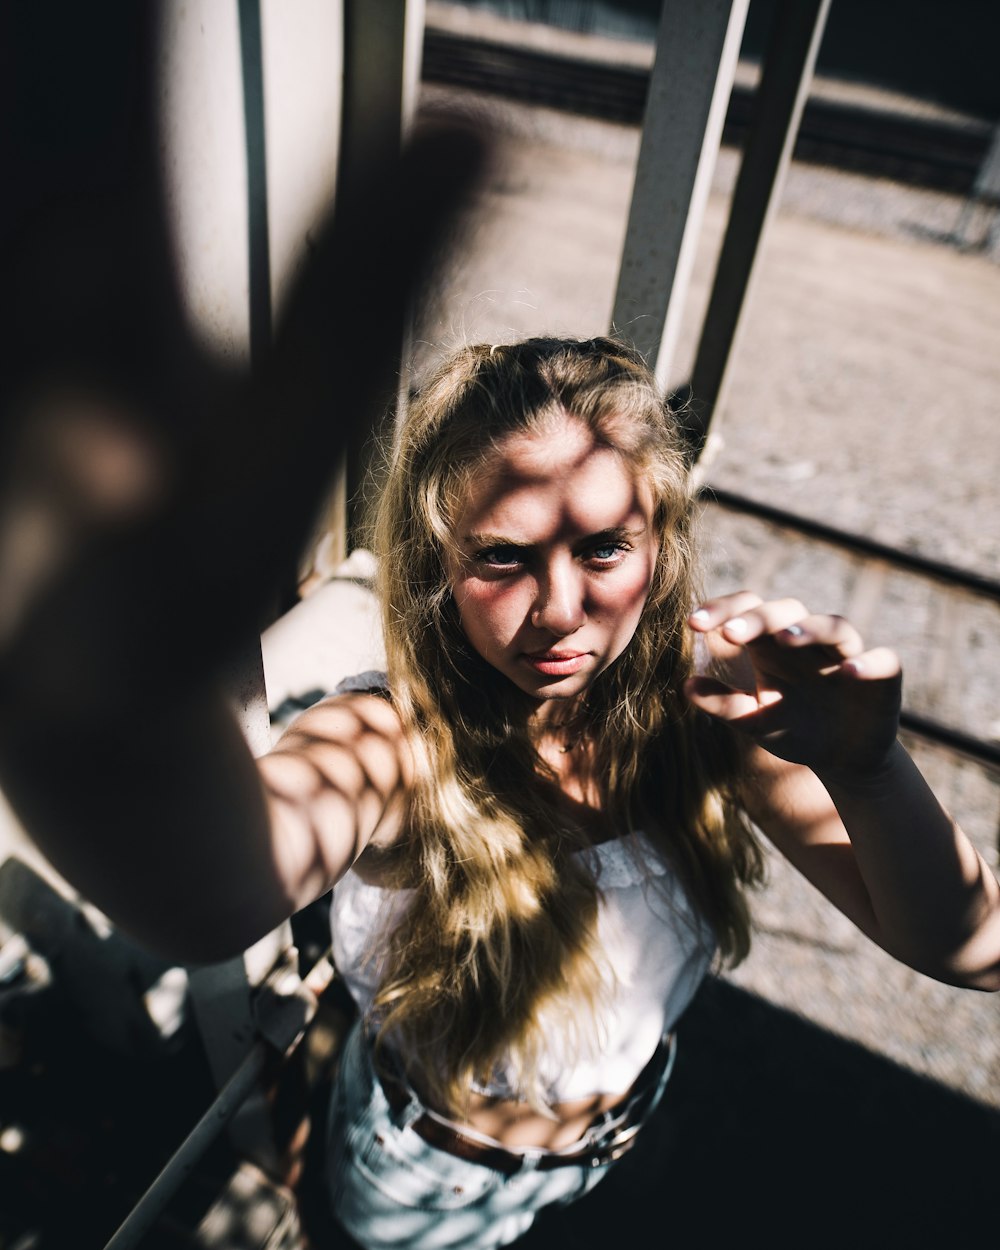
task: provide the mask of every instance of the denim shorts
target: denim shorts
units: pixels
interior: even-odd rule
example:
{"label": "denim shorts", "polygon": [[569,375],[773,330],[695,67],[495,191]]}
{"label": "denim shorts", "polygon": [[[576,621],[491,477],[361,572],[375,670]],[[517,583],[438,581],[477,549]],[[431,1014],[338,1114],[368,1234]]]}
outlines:
{"label": "denim shorts", "polygon": [[[385,1247],[408,1247],[412,1250],[442,1250],[446,1247],[486,1250],[505,1245],[524,1234],[542,1208],[570,1203],[594,1188],[614,1164],[610,1162],[594,1167],[570,1165],[540,1172],[533,1164],[544,1152],[525,1151],[525,1164],[512,1176],[452,1155],[425,1142],[412,1128],[413,1107],[394,1116],[374,1071],[371,1050],[362,1023],[356,1023],[345,1043],[330,1106],[328,1162],[333,1208],[337,1220],[358,1243],[370,1250]],[[645,1114],[649,1116],[661,1097],[672,1067],[672,1053]]]}

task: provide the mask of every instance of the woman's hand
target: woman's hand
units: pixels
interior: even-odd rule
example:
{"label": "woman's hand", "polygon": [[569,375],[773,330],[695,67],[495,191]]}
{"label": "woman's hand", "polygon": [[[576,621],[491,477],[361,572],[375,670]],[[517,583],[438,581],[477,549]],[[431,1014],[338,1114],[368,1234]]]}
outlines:
{"label": "woman's hand", "polygon": [[796,600],[762,601],[759,596],[743,592],[707,601],[691,614],[690,624],[720,661],[720,677],[699,676],[689,679],[685,690],[694,705],[737,728],[763,749],[751,751],[744,797],[747,813],[794,866],[863,931],[896,958],[945,983],[1000,990],[1000,886],[964,833],[943,809],[897,739],[902,674],[896,654],[885,648],[866,649],[856,629],[839,616],[811,614]]}
{"label": "woman's hand", "polygon": [[704,602],[689,618],[692,629],[708,636],[709,648],[723,660],[721,677],[697,676],[688,680],[685,692],[692,703],[710,715],[726,721],[781,759],[809,766],[823,777],[873,775],[885,766],[896,738],[901,698],[901,668],[896,654],[885,647],[866,651],[859,633],[840,616],[812,614],[796,599],[765,601],[747,591]]}

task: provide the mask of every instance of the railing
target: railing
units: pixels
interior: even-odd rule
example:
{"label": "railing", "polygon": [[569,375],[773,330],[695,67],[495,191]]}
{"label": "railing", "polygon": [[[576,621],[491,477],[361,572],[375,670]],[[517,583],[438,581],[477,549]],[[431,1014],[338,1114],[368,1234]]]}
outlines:
{"label": "railing", "polygon": [[191,1175],[206,1152],[257,1088],[265,1071],[277,1061],[288,1060],[301,1042],[316,1010],[318,997],[328,988],[334,973],[333,966],[325,953],[302,981],[292,968],[286,966],[271,974],[254,995],[254,1016],[258,1035],[205,1112],[107,1244],[105,1250],[133,1250],[153,1228],[181,1186]]}

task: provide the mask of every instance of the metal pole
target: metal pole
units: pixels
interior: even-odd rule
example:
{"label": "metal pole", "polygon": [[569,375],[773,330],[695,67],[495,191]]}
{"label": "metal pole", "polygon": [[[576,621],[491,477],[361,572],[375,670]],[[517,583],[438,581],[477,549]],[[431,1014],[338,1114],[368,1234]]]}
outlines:
{"label": "metal pole", "polygon": [[141,1244],[184,1181],[189,1177],[207,1149],[256,1087],[269,1053],[269,1047],[262,1041],[257,1041],[221,1089],[213,1102],[107,1244],[104,1250],[131,1250]]}
{"label": "metal pole", "polygon": [[[967,237],[968,229],[975,209],[981,205],[994,206],[1000,205],[1000,124],[994,127],[991,141],[978,170],[972,189],[967,197],[954,232],[959,247],[967,248],[972,246]],[[979,246],[985,248],[990,245],[993,230],[988,229]]]}
{"label": "metal pole", "polygon": [[271,272],[267,185],[267,159],[262,34],[260,0],[239,0],[238,12],[247,175],[249,335],[251,368],[270,347],[272,336]]}
{"label": "metal pole", "polygon": [[613,331],[630,339],[654,367],[658,381],[665,387],[680,327],[684,303],[736,67],[749,0],[664,0],[650,82],[638,161],[612,319]]}
{"label": "metal pole", "polygon": [[328,988],[333,974],[327,951],[317,962],[302,982],[293,974],[287,977],[293,984],[286,984],[279,975],[275,986],[265,985],[258,1023],[263,1036],[257,1038],[219,1091],[211,1104],[128,1215],[106,1246],[104,1250],[131,1250],[142,1243],[183,1183],[192,1173],[211,1144],[258,1087],[258,1082],[269,1061],[282,1056],[287,1059],[300,1043],[315,1010],[316,1001]]}
{"label": "metal pole", "polygon": [[831,0],[781,0],[776,12],[755,101],[756,115],[746,145],[692,373],[691,392],[695,408],[687,418],[696,456],[704,449],[711,418],[723,405],[727,380],[761,244],[778,203],[812,76],[814,64]]}

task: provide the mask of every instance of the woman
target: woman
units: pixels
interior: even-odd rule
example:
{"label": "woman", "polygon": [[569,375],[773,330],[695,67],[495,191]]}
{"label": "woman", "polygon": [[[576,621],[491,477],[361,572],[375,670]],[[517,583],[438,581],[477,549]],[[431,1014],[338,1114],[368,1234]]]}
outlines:
{"label": "woman", "polygon": [[[362,1245],[488,1247],[513,1241],[544,1206],[572,1200],[597,1183],[637,1139],[670,1074],[674,1027],[716,953],[733,963],[747,951],[749,928],[744,892],[761,874],[753,823],[872,940],[906,963],[948,983],[1000,989],[1000,887],[896,742],[901,673],[893,652],[867,649],[845,620],[741,593],[697,604],[691,547],[691,497],[677,427],[640,358],[613,339],[466,348],[437,370],[411,405],[391,452],[374,521],[388,673],[361,675],[298,718],[270,754],[255,763],[216,693],[200,687],[137,702],[131,716],[103,714],[62,753],[40,718],[3,743],[15,797],[63,871],[128,930],[182,960],[216,959],[239,950],[332,886],[335,955],[362,1012],[345,1048],[331,1110],[328,1174],[335,1213]],[[93,838],[84,845],[65,834],[65,810],[41,782],[46,751],[57,756]],[[134,813],[141,804],[148,836],[136,838]],[[107,784],[112,735],[115,785]]]}
{"label": "woman", "polygon": [[[391,454],[374,525],[389,676],[365,674],[298,720],[260,769],[268,792],[286,804],[293,775],[302,779],[293,811],[310,816],[326,881],[341,876],[333,901],[335,955],[362,1012],[346,1050],[331,1114],[331,1183],[338,1217],[363,1245],[488,1246],[504,1244],[526,1230],[538,1208],[586,1193],[635,1139],[670,1074],[674,1027],[714,955],[738,961],[750,941],[743,889],[759,878],[760,861],[750,819],[863,931],[903,961],[944,980],[990,988],[1000,985],[996,930],[1000,890],[964,836],[944,814],[895,738],[901,681],[896,656],[883,649],[868,651],[846,621],[740,593],[694,609],[690,495],[679,433],[641,359],[617,342],[600,339],[466,348],[443,365],[413,401]],[[711,650],[729,666],[712,677],[696,674],[695,652]]]}

